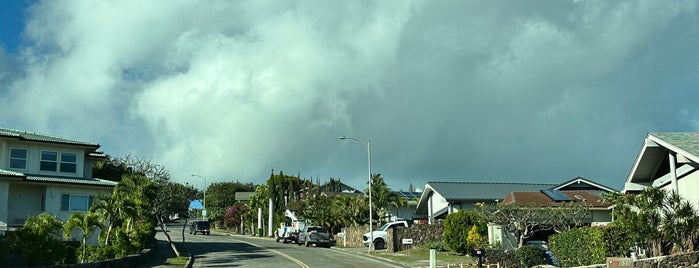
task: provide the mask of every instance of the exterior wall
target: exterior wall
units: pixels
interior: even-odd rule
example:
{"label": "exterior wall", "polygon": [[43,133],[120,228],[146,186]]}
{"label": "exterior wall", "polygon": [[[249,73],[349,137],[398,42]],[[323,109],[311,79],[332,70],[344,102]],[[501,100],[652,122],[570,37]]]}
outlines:
{"label": "exterior wall", "polygon": [[448,207],[448,203],[445,198],[435,191],[432,191],[432,193],[429,199],[429,202],[428,207],[431,207],[431,209],[428,208],[428,218],[430,219],[430,223],[434,223],[435,221],[435,213],[443,209]]}
{"label": "exterior wall", "polygon": [[[695,207],[699,207],[699,171],[696,171],[678,180],[678,188],[680,196],[694,204]],[[672,184],[667,184],[669,185],[662,187],[670,192],[672,189]]]}
{"label": "exterior wall", "polygon": [[[10,141],[5,143],[1,161],[5,169],[11,170],[23,173],[60,176],[79,177],[84,177],[85,163],[84,157],[85,151],[78,148],[58,145],[31,143],[25,143]],[[76,173],[68,173],[54,172],[40,171],[39,168],[42,150],[45,150],[61,152],[74,153],[77,155],[76,164]],[[9,150],[12,148],[18,148],[27,149],[27,168],[23,170],[17,169],[9,169]]]}
{"label": "exterior wall", "polygon": [[605,225],[608,223],[612,222],[612,219],[611,210],[592,210],[591,213],[592,216],[590,221],[591,225],[595,226],[600,225]]}
{"label": "exterior wall", "polygon": [[25,220],[29,217],[39,215],[43,211],[44,189],[46,187],[21,183],[9,183],[8,206],[8,218],[9,224],[18,227],[23,225]]}
{"label": "exterior wall", "polygon": [[0,180],[0,231],[3,231],[7,229],[8,224],[7,220],[8,218],[8,203],[9,187],[9,183],[8,181]]}

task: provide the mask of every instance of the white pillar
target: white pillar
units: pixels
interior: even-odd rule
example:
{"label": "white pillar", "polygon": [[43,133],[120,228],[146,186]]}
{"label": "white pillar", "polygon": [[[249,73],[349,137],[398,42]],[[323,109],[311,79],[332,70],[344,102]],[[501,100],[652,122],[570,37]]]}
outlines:
{"label": "white pillar", "polygon": [[433,216],[433,200],[434,194],[430,194],[430,195],[428,198],[428,224],[432,224],[434,223]]}
{"label": "white pillar", "polygon": [[262,228],[262,209],[260,206],[258,209],[258,218],[257,229],[253,231],[255,232],[254,235],[256,236],[260,235],[258,234],[258,230]]}
{"label": "white pillar", "polygon": [[670,174],[671,178],[671,182],[673,191],[677,194],[679,194],[678,187],[677,179],[676,166],[676,157],[675,152],[670,151],[669,154]]}
{"label": "white pillar", "polygon": [[272,232],[273,224],[273,203],[272,198],[269,198],[269,207],[268,226],[268,236],[273,236],[273,230]]}

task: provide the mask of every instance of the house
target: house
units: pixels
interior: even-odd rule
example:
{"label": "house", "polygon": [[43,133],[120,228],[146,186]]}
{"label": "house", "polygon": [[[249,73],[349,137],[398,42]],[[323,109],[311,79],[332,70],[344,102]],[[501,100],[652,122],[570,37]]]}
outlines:
{"label": "house", "polygon": [[572,191],[587,191],[596,195],[601,195],[602,192],[611,192],[616,190],[581,177],[577,177],[559,184],[523,183],[487,182],[428,182],[426,185],[416,209],[416,217],[421,217],[427,220],[430,224],[439,219],[443,219],[448,215],[460,209],[473,209],[476,203],[488,203],[493,204],[501,201],[509,194],[513,192],[539,192],[543,190]]}
{"label": "house", "polygon": [[415,217],[425,219],[431,224],[440,219],[444,219],[447,215],[462,209],[473,209],[476,203],[496,203],[503,199],[508,193],[518,191],[537,191],[552,188],[557,184],[517,183],[493,182],[428,182],[425,187],[422,193],[416,209]]}
{"label": "house", "polygon": [[686,133],[649,133],[643,142],[641,148],[623,188],[622,193],[637,193],[648,187],[658,187],[670,191],[674,191],[687,200],[692,202],[695,206],[699,205],[699,167],[699,132],[688,132]]}
{"label": "house", "polygon": [[394,203],[388,208],[388,212],[387,216],[389,221],[404,220],[412,220],[414,217],[418,202],[422,192],[418,191],[393,191],[399,198],[405,198],[407,201],[407,206],[398,206]]}
{"label": "house", "polygon": [[111,194],[112,190],[116,183],[92,177],[92,166],[97,161],[103,161],[107,157],[101,152],[97,151],[101,146],[93,143],[51,136],[37,133],[4,128],[0,128],[0,232],[22,227],[27,218],[46,212],[56,215],[60,219],[64,221],[74,212],[86,212],[96,196],[100,194]]}

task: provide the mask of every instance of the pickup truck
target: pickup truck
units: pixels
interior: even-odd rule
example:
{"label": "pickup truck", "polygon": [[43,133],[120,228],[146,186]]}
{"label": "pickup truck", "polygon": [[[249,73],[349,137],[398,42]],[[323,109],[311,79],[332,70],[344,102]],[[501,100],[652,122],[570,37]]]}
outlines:
{"label": "pickup truck", "polygon": [[296,243],[299,245],[304,245],[307,247],[311,245],[330,248],[334,242],[334,239],[330,235],[323,227],[319,226],[306,226],[298,233]]}
{"label": "pickup truck", "polygon": [[373,232],[373,239],[374,249],[384,249],[386,245],[388,235],[387,231],[389,228],[400,227],[409,227],[408,221],[396,221],[387,223],[383,225],[377,230],[370,233],[366,233],[362,236],[364,246],[369,246],[371,243],[371,235]]}

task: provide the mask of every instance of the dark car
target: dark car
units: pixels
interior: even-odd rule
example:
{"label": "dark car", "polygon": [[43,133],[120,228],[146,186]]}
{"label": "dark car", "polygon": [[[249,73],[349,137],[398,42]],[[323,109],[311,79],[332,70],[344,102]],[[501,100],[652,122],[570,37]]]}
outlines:
{"label": "dark car", "polygon": [[314,245],[321,247],[330,247],[334,243],[334,239],[330,235],[323,227],[317,226],[307,226],[299,232],[296,243],[299,245],[303,245],[307,246]]}
{"label": "dark car", "polygon": [[210,223],[207,221],[195,221],[191,224],[190,229],[190,234],[192,234],[196,235],[197,232],[208,235],[210,234]]}

